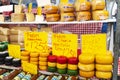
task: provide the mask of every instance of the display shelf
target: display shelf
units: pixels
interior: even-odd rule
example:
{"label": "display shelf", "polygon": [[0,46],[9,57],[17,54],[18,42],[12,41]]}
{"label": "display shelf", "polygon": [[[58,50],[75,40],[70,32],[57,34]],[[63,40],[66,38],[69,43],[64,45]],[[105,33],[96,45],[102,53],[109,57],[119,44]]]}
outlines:
{"label": "display shelf", "polygon": [[16,67],[3,65],[0,65],[0,68],[10,69],[14,69],[19,70],[22,68],[20,67]]}
{"label": "display shelf", "polygon": [[47,21],[41,22],[0,22],[0,24],[76,24],[89,23],[93,23],[104,22],[102,23],[111,22],[116,22],[116,19],[108,19],[106,20],[96,21],[90,20],[92,21],[83,21],[77,22],[79,21],[67,22],[45,22]]}

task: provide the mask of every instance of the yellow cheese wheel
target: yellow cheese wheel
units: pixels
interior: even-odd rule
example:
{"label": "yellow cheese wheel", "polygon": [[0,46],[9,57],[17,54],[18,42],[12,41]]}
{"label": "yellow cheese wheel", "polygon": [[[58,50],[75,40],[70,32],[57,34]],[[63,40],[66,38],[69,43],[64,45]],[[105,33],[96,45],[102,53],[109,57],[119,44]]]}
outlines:
{"label": "yellow cheese wheel", "polygon": [[78,63],[78,67],[80,70],[87,71],[93,71],[95,67],[94,64],[86,64]]}
{"label": "yellow cheese wheel", "polygon": [[30,61],[34,62],[38,62],[39,59],[37,58],[30,58]]}
{"label": "yellow cheese wheel", "polygon": [[27,51],[21,51],[21,56],[29,56],[30,53]]}
{"label": "yellow cheese wheel", "polygon": [[113,56],[110,54],[105,54],[101,55],[96,55],[96,63],[101,64],[112,64],[113,62]]}
{"label": "yellow cheese wheel", "polygon": [[27,22],[31,22],[35,21],[35,17],[33,13],[26,13],[26,18]]}
{"label": "yellow cheese wheel", "polygon": [[105,0],[92,0],[92,10],[103,10],[105,7]]}
{"label": "yellow cheese wheel", "polygon": [[50,62],[48,62],[48,66],[51,67],[56,67],[56,63]]}
{"label": "yellow cheese wheel", "polygon": [[23,61],[22,59],[21,63],[27,62],[28,63],[30,62],[28,61]]}
{"label": "yellow cheese wheel", "polygon": [[45,57],[49,56],[49,53],[40,53],[40,57]]}
{"label": "yellow cheese wheel", "polygon": [[77,65],[69,64],[68,65],[68,69],[71,70],[77,70],[78,65],[77,67]]}
{"label": "yellow cheese wheel", "polygon": [[110,79],[112,76],[112,72],[106,72],[96,71],[96,77],[99,78]]}
{"label": "yellow cheese wheel", "polygon": [[39,53],[30,53],[30,57],[33,58],[38,58],[39,57]]}
{"label": "yellow cheese wheel", "polygon": [[61,13],[61,21],[65,22],[68,21],[74,21],[75,20],[75,16],[74,13]]}
{"label": "yellow cheese wheel", "polygon": [[112,71],[112,65],[106,65],[96,64],[96,70],[101,71],[105,71],[103,72],[109,71],[107,72]]}
{"label": "yellow cheese wheel", "polygon": [[85,64],[89,64],[94,63],[95,56],[92,54],[81,54],[79,57],[79,62]]}
{"label": "yellow cheese wheel", "polygon": [[46,62],[47,61],[47,57],[39,57],[39,61],[41,61]]}
{"label": "yellow cheese wheel", "polygon": [[29,56],[21,56],[21,60],[25,61],[29,61]]}
{"label": "yellow cheese wheel", "polygon": [[30,61],[31,65],[32,64],[38,65],[38,62],[34,62]]}
{"label": "yellow cheese wheel", "polygon": [[95,71],[90,71],[88,72],[80,70],[79,71],[79,75],[82,77],[88,78],[93,77],[95,73],[93,72]]}
{"label": "yellow cheese wheel", "polygon": [[41,70],[45,70],[46,71],[47,70],[47,66],[39,66],[40,71]]}
{"label": "yellow cheese wheel", "polygon": [[67,68],[67,64],[61,64],[57,63],[57,68],[59,69],[63,69]]}
{"label": "yellow cheese wheel", "polygon": [[45,62],[39,61],[39,66],[47,66],[47,62]]}

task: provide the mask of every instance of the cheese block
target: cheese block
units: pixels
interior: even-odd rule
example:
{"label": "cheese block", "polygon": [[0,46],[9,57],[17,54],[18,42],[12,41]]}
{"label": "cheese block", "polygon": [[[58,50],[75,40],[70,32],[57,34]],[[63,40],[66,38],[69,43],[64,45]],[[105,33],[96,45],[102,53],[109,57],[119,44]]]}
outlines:
{"label": "cheese block", "polygon": [[61,21],[63,22],[70,21],[74,21],[75,20],[75,16],[74,13],[61,13]]}
{"label": "cheese block", "polygon": [[90,72],[86,71],[88,72],[80,70],[79,71],[79,75],[82,77],[89,78],[94,76],[95,72],[93,71],[88,71]]}
{"label": "cheese block", "polygon": [[46,71],[47,70],[47,66],[39,66],[40,71],[41,70],[45,70]]}
{"label": "cheese block", "polygon": [[112,65],[108,65],[96,64],[96,70],[101,71],[107,72],[105,71],[109,72],[112,71]]}
{"label": "cheese block", "polygon": [[6,35],[0,35],[0,42],[4,41],[8,41],[8,36]]}
{"label": "cheese block", "polygon": [[18,43],[23,42],[24,42],[24,36],[22,35],[11,35],[9,36],[10,42],[20,42]]}
{"label": "cheese block", "polygon": [[85,64],[89,64],[94,63],[95,56],[92,54],[81,54],[79,57],[79,62]]}
{"label": "cheese block", "polygon": [[92,0],[92,10],[103,10],[105,7],[105,0]]}
{"label": "cheese block", "polygon": [[93,11],[92,16],[93,16],[93,20],[104,20],[109,18],[109,12],[105,10],[99,10],[97,11]]}
{"label": "cheese block", "polygon": [[88,11],[84,11],[82,12],[78,12],[77,15],[77,21],[87,21],[91,19],[91,13]]}
{"label": "cheese block", "polygon": [[48,66],[51,67],[56,67],[56,62],[48,62]]}
{"label": "cheese block", "polygon": [[77,65],[69,64],[68,65],[68,69],[71,70],[77,70],[78,65],[77,67]]}
{"label": "cheese block", "polygon": [[25,18],[25,17],[24,13],[12,13],[11,16],[11,22],[23,22]]}
{"label": "cheese block", "polygon": [[40,53],[40,57],[45,57],[49,56],[49,53]]}
{"label": "cheese block", "polygon": [[30,58],[30,61],[33,62],[38,62],[39,59],[37,58]]}
{"label": "cheese block", "polygon": [[48,61],[47,60],[47,57],[39,57],[39,61],[44,62]]}
{"label": "cheese block", "polygon": [[51,22],[59,21],[60,19],[60,15],[58,14],[46,14],[46,21]]}
{"label": "cheese block", "polygon": [[33,13],[26,13],[26,18],[27,22],[31,22],[35,21],[35,17]]}
{"label": "cheese block", "polygon": [[39,61],[39,66],[47,66],[47,62],[45,62]]}
{"label": "cheese block", "polygon": [[10,35],[10,30],[7,28],[0,28],[0,35]]}
{"label": "cheese block", "polygon": [[4,16],[0,14],[0,22],[4,22],[5,20]]}
{"label": "cheese block", "polygon": [[21,56],[21,60],[25,61],[29,61],[29,56]]}
{"label": "cheese block", "polygon": [[80,70],[87,71],[93,71],[95,67],[94,64],[86,64],[78,63],[78,67]]}
{"label": "cheese block", "polygon": [[15,11],[13,12],[18,13],[22,13],[23,11],[23,6],[21,5],[15,5],[14,8]]}
{"label": "cheese block", "polygon": [[45,6],[44,7],[44,12],[47,14],[53,14],[58,12],[58,7],[56,6],[51,5],[47,5]]}
{"label": "cheese block", "polygon": [[106,72],[96,71],[96,76],[97,78],[110,79],[112,76],[112,72]]}
{"label": "cheese block", "polygon": [[67,64],[61,64],[57,63],[57,68],[59,69],[63,69],[67,68]]}
{"label": "cheese block", "polygon": [[33,58],[38,58],[39,57],[39,53],[32,52],[31,54],[30,52],[30,57]]}
{"label": "cheese block", "polygon": [[30,52],[29,54],[29,51],[21,51],[21,56],[29,56]]}

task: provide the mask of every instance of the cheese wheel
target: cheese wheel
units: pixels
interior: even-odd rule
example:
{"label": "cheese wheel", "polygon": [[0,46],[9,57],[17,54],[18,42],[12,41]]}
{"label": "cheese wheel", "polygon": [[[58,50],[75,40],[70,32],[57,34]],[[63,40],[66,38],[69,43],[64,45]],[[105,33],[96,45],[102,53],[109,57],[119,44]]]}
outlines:
{"label": "cheese wheel", "polygon": [[79,57],[79,62],[85,64],[89,64],[94,63],[94,60],[95,58],[93,54],[81,54]]}
{"label": "cheese wheel", "polygon": [[65,22],[68,21],[74,21],[75,20],[75,16],[74,13],[61,13],[61,21]]}
{"label": "cheese wheel", "polygon": [[47,66],[47,62],[45,62],[39,61],[39,66]]}
{"label": "cheese wheel", "polygon": [[77,21],[87,21],[91,19],[91,13],[89,11],[86,11],[82,12],[78,12],[77,15]]}
{"label": "cheese wheel", "polygon": [[21,60],[21,63],[27,62],[28,63],[30,62],[28,61]]}
{"label": "cheese wheel", "polygon": [[77,67],[77,65],[69,64],[68,65],[68,69],[71,70],[77,70],[78,65]]}
{"label": "cheese wheel", "polygon": [[59,21],[60,19],[60,15],[58,14],[46,14],[46,21],[51,22]]}
{"label": "cheese wheel", "polygon": [[35,21],[35,17],[33,13],[26,13],[26,18],[27,22],[31,22]]}
{"label": "cheese wheel", "polygon": [[58,7],[56,6],[50,5],[46,5],[45,7],[44,5],[44,10],[46,14],[53,14],[58,12]]}
{"label": "cheese wheel", "polygon": [[88,78],[93,77],[95,73],[93,72],[95,71],[90,71],[88,72],[80,70],[79,71],[79,75],[82,77]]}
{"label": "cheese wheel", "polygon": [[39,53],[30,53],[30,57],[33,58],[38,58],[39,57]]}
{"label": "cheese wheel", "polygon": [[23,22],[25,17],[24,13],[12,13],[11,16],[11,22]]}
{"label": "cheese wheel", "polygon": [[30,61],[34,62],[38,62],[39,59],[37,58],[30,58]]}
{"label": "cheese wheel", "polygon": [[92,0],[92,10],[103,10],[105,7],[105,0]]}
{"label": "cheese wheel", "polygon": [[56,67],[56,62],[48,62],[48,66],[51,67]]}
{"label": "cheese wheel", "polygon": [[29,61],[29,56],[21,56],[21,60],[25,61]]}
{"label": "cheese wheel", "polygon": [[110,79],[112,76],[112,72],[106,72],[96,71],[96,76],[97,78]]}
{"label": "cheese wheel", "polygon": [[31,65],[32,64],[38,65],[38,62],[34,62],[30,61]]}
{"label": "cheese wheel", "polygon": [[29,56],[30,53],[27,51],[21,51],[21,56]]}
{"label": "cheese wheel", "polygon": [[113,56],[111,55],[106,55],[108,54],[104,55],[96,55],[96,63],[101,64],[112,64],[113,62]]}
{"label": "cheese wheel", "polygon": [[94,64],[86,64],[78,63],[78,66],[80,70],[87,71],[93,71],[95,67]]}
{"label": "cheese wheel", "polygon": [[47,70],[47,66],[39,66],[40,71],[41,70],[45,70],[46,71]]}
{"label": "cheese wheel", "polygon": [[47,57],[39,57],[39,61],[44,62],[48,61],[47,60]]}
{"label": "cheese wheel", "polygon": [[96,64],[96,70],[101,71],[107,72],[105,71],[109,72],[112,71],[112,65],[106,65]]}
{"label": "cheese wheel", "polygon": [[57,63],[57,68],[59,69],[63,69],[67,68],[67,64],[61,64]]}
{"label": "cheese wheel", "polygon": [[49,56],[49,53],[40,53],[40,57],[45,57]]}

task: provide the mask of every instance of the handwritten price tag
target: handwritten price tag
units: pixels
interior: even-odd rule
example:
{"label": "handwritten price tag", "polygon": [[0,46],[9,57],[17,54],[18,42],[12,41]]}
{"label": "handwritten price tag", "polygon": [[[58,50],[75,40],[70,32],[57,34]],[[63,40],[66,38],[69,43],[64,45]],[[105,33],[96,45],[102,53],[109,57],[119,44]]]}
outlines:
{"label": "handwritten price tag", "polygon": [[39,52],[44,53],[48,52],[48,34],[44,32],[25,32],[24,35],[25,46],[25,50],[27,50],[31,52]]}
{"label": "handwritten price tag", "polygon": [[23,62],[22,65],[23,71],[28,72],[32,74],[37,74],[37,65],[31,64],[32,63]]}
{"label": "handwritten price tag", "polygon": [[72,57],[77,57],[77,50],[78,46],[77,43],[78,38],[77,35],[71,34],[53,34],[52,37],[52,49],[53,55],[61,56]]}
{"label": "handwritten price tag", "polygon": [[91,34],[87,35],[82,35],[81,38],[82,38],[81,43],[82,49],[82,53],[95,54],[105,54],[107,49],[106,35],[107,34]]}
{"label": "handwritten price tag", "polygon": [[21,56],[20,49],[20,45],[14,45],[10,44],[9,43],[8,48],[9,55],[15,58],[19,58],[19,60]]}

